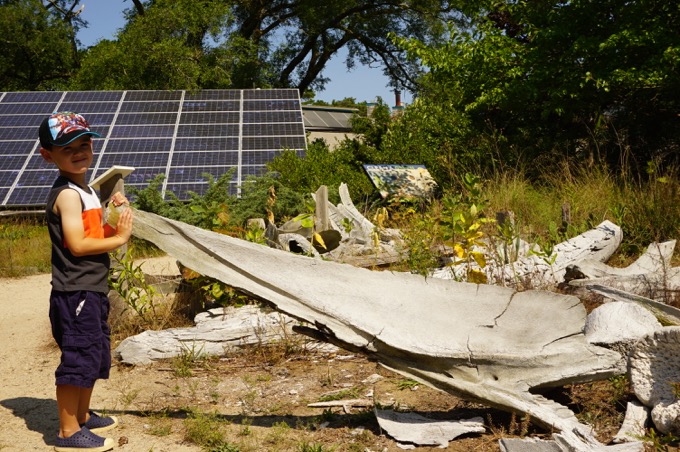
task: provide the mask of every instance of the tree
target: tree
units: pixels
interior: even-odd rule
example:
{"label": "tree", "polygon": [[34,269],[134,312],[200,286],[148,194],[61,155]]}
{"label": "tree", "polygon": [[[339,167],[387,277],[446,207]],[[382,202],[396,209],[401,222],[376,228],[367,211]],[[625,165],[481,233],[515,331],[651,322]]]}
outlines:
{"label": "tree", "polygon": [[[236,2],[198,2],[209,4],[230,5],[233,20],[222,20],[222,26],[226,39],[219,43],[228,54],[235,56],[231,74],[232,86],[236,88],[271,87],[287,88],[296,87],[302,94],[310,89],[322,90],[328,79],[323,76],[323,68],[344,47],[348,52],[346,63],[349,70],[357,64],[381,66],[394,85],[413,90],[418,67],[404,58],[404,53],[387,37],[389,33],[413,37],[429,42],[439,36],[444,19],[451,19],[452,9],[447,1],[421,0],[406,2],[398,0],[351,0],[340,2],[319,2],[315,0],[252,0]],[[167,7],[168,2],[155,0],[147,2],[136,1],[130,24],[160,7]]]}
{"label": "tree", "polygon": [[229,8],[221,2],[202,0],[155,0],[142,14],[133,12],[127,14],[131,19],[119,34],[117,41],[105,40],[88,49],[83,58],[81,69],[71,84],[72,89],[89,90],[144,89],[178,89],[227,88],[231,87],[230,73],[233,57],[224,47],[210,45],[210,41],[219,37],[223,24],[229,20]]}
{"label": "tree", "polygon": [[0,54],[0,89],[8,91],[58,89],[65,83],[78,67],[78,57],[75,38],[77,28],[86,24],[77,17],[76,6],[78,2],[48,1],[45,6],[41,0],[17,0],[13,1],[0,1],[0,33],[4,50]]}
{"label": "tree", "polygon": [[521,148],[525,162],[554,161],[554,153],[577,158],[603,158],[617,165],[632,154],[641,164],[652,158],[677,158],[680,142],[680,125],[678,115],[680,96],[680,5],[662,0],[603,0],[595,2],[587,0],[558,1],[519,1],[491,2],[474,16],[471,29],[451,28],[450,40],[442,45],[430,45],[415,40],[397,39],[398,43],[431,70],[421,81],[420,99],[428,105],[449,104],[456,116],[463,113],[479,136],[485,134],[503,147],[502,156],[506,161]]}
{"label": "tree", "polygon": [[[264,43],[257,48],[271,48],[266,59],[276,75],[270,85],[277,87],[295,86],[302,92],[309,88],[321,91],[327,80],[321,74],[329,60],[343,48],[347,50],[346,66],[349,70],[357,64],[380,66],[394,85],[413,90],[415,86],[415,77],[420,71],[387,36],[391,33],[429,41],[438,38],[444,19],[448,17],[448,2],[426,0],[406,2],[395,0],[374,1],[370,0],[352,0],[340,2],[320,2],[313,0],[268,2],[260,0],[249,2],[239,2],[236,8],[236,16],[242,19],[233,32],[245,39]],[[252,77],[246,70],[244,77]]]}

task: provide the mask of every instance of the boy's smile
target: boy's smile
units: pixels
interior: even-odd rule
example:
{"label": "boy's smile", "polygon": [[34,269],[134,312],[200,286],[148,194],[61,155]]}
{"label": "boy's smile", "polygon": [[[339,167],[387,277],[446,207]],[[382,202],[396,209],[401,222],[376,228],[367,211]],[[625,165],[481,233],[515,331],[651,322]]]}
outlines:
{"label": "boy's smile", "polygon": [[93,149],[91,137],[88,135],[84,135],[64,146],[53,146],[51,150],[41,149],[41,154],[46,161],[53,163],[57,166],[62,174],[67,175],[84,175],[88,170],[93,160]]}

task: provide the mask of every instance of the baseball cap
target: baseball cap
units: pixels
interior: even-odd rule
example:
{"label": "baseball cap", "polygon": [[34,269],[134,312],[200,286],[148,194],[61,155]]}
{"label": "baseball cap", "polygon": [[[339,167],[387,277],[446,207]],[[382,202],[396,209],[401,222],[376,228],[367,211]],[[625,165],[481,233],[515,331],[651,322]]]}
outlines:
{"label": "baseball cap", "polygon": [[74,140],[84,135],[91,135],[100,138],[99,134],[90,130],[88,122],[82,115],[71,112],[55,112],[43,120],[39,129],[39,137],[42,148],[49,149],[53,146],[64,146],[70,143]]}

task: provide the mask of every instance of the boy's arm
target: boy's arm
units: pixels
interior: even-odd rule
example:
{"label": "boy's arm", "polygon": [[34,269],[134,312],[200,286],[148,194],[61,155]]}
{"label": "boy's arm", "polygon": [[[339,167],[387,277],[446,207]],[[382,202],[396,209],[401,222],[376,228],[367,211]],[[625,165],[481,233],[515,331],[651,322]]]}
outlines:
{"label": "boy's arm", "polygon": [[55,203],[55,209],[61,217],[62,226],[65,240],[71,253],[76,256],[81,256],[99,254],[112,251],[126,243],[130,238],[132,230],[132,214],[130,209],[126,209],[120,216],[115,235],[105,238],[96,238],[86,237],[82,219],[81,200],[79,194],[74,190],[63,190],[59,195]]}

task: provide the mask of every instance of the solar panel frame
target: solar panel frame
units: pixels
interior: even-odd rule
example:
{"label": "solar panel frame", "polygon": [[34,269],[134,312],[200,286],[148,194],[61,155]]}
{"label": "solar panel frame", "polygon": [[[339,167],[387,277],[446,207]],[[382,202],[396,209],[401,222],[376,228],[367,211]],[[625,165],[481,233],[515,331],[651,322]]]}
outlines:
{"label": "solar panel frame", "polygon": [[229,192],[237,195],[243,180],[253,174],[261,175],[266,169],[266,163],[286,149],[292,148],[299,155],[306,153],[306,138],[298,90],[293,89],[255,89],[249,90],[155,91],[151,90],[129,91],[5,92],[0,92],[0,208],[44,206],[47,194],[59,172],[41,158],[37,133],[40,122],[54,111],[77,111],[88,119],[91,129],[102,137],[94,140],[94,160],[88,180],[92,180],[114,165],[134,166],[136,170],[125,178],[126,186],[142,188],[161,173],[165,177],[161,193],[167,200],[170,190],[181,199],[186,199],[190,192],[201,194],[209,187],[203,173],[218,177],[228,171],[233,171]]}

